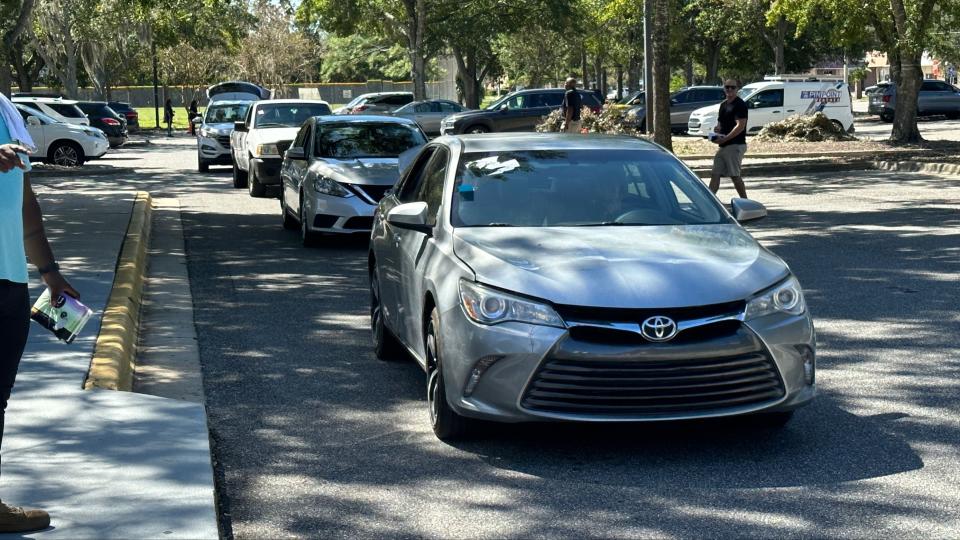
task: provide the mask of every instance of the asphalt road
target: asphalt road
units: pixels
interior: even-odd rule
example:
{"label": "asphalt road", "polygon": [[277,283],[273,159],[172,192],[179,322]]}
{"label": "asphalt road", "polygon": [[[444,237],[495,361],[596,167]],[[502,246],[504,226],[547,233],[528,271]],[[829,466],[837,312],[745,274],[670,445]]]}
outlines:
{"label": "asphalt road", "polygon": [[[124,150],[101,163],[65,178],[47,177],[36,180],[62,189],[99,190],[131,186],[181,198],[190,272],[223,521],[237,538],[332,537],[528,538],[547,537],[960,537],[960,360],[960,177],[862,171],[746,180],[751,196],[768,205],[770,217],[749,228],[765,245],[787,260],[805,287],[819,335],[819,398],[780,432],[752,432],[730,423],[614,426],[537,425],[492,427],[481,439],[449,445],[436,440],[428,425],[424,377],[414,362],[382,363],[370,351],[364,239],[333,241],[318,249],[302,249],[295,233],[282,230],[277,202],[232,189],[227,168],[199,175],[190,141],[158,139],[152,147]],[[122,167],[114,174],[96,177],[97,168]],[[720,198],[733,196],[725,184]]]}

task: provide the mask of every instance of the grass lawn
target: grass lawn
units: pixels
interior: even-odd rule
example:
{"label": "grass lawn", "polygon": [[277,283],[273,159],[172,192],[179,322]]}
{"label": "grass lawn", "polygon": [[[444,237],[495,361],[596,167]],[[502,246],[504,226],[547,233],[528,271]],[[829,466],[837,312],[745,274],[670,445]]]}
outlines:
{"label": "grass lawn", "polygon": [[[136,107],[135,109],[139,116],[139,124],[141,129],[156,129],[155,112],[154,107]],[[179,130],[186,130],[188,127],[188,120],[186,109],[174,107],[175,116],[174,117],[173,128]],[[166,128],[166,124],[163,123],[163,108],[159,108],[159,116],[162,130]],[[204,111],[202,107],[199,111],[202,115]]]}

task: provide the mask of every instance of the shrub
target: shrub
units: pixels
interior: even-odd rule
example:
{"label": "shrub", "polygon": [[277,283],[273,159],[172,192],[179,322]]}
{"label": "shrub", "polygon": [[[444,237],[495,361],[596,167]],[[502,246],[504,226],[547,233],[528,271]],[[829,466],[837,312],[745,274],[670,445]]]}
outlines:
{"label": "shrub", "polygon": [[[605,105],[598,115],[589,109],[584,107],[581,113],[582,130],[587,133],[614,134],[621,135],[640,136],[635,115],[630,114],[631,107],[619,105]],[[561,110],[557,109],[543,118],[541,123],[536,128],[536,132],[548,133],[559,132],[563,121]]]}

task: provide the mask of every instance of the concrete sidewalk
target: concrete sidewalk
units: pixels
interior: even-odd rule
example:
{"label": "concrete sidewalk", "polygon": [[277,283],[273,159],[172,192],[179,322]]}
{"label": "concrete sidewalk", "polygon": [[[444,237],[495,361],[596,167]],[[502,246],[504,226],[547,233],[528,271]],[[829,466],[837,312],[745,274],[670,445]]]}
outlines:
{"label": "concrete sidewalk", "polygon": [[[218,532],[205,410],[202,404],[126,392],[81,389],[100,324],[99,317],[92,320],[73,344],[65,345],[34,323],[31,334],[6,416],[0,483],[0,496],[6,503],[43,508],[51,513],[52,525],[48,530],[25,535],[30,538],[217,538]],[[130,216],[134,193],[85,194],[36,188],[46,215],[47,230],[66,276],[81,293],[85,303],[100,315],[111,290],[117,258]],[[34,299],[44,290],[34,274],[30,295]]]}

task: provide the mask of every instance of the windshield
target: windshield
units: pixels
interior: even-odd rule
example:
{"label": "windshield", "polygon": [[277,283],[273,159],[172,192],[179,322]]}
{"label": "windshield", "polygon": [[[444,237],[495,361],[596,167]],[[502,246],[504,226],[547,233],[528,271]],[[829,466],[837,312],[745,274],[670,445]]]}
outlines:
{"label": "windshield", "polygon": [[274,127],[299,127],[308,119],[315,116],[322,116],[332,114],[329,106],[323,103],[280,103],[276,104],[261,105],[256,111],[255,128]]}
{"label": "windshield", "polygon": [[638,91],[632,93],[621,100],[618,104],[627,105],[644,105],[644,94],[642,91]]}
{"label": "windshield", "polygon": [[370,157],[397,157],[406,150],[427,143],[418,127],[393,123],[370,123],[326,124],[318,123],[315,147],[315,154],[319,157],[342,159],[350,159]]}
{"label": "windshield", "polygon": [[227,123],[232,123],[238,121],[243,121],[250,104],[248,103],[235,103],[233,104],[212,104],[206,109],[204,121],[208,124]]}
{"label": "windshield", "polygon": [[512,94],[509,94],[497,100],[493,103],[487,106],[485,110],[498,110],[506,100],[512,97]]}
{"label": "windshield", "polygon": [[510,152],[466,153],[459,162],[450,220],[455,227],[510,226],[535,227],[565,226],[718,224],[728,222],[728,218],[703,184],[675,158],[656,151],[590,149]]}
{"label": "windshield", "polygon": [[738,97],[739,97],[746,102],[747,98],[757,91],[757,87],[745,87],[740,89],[737,93]]}

